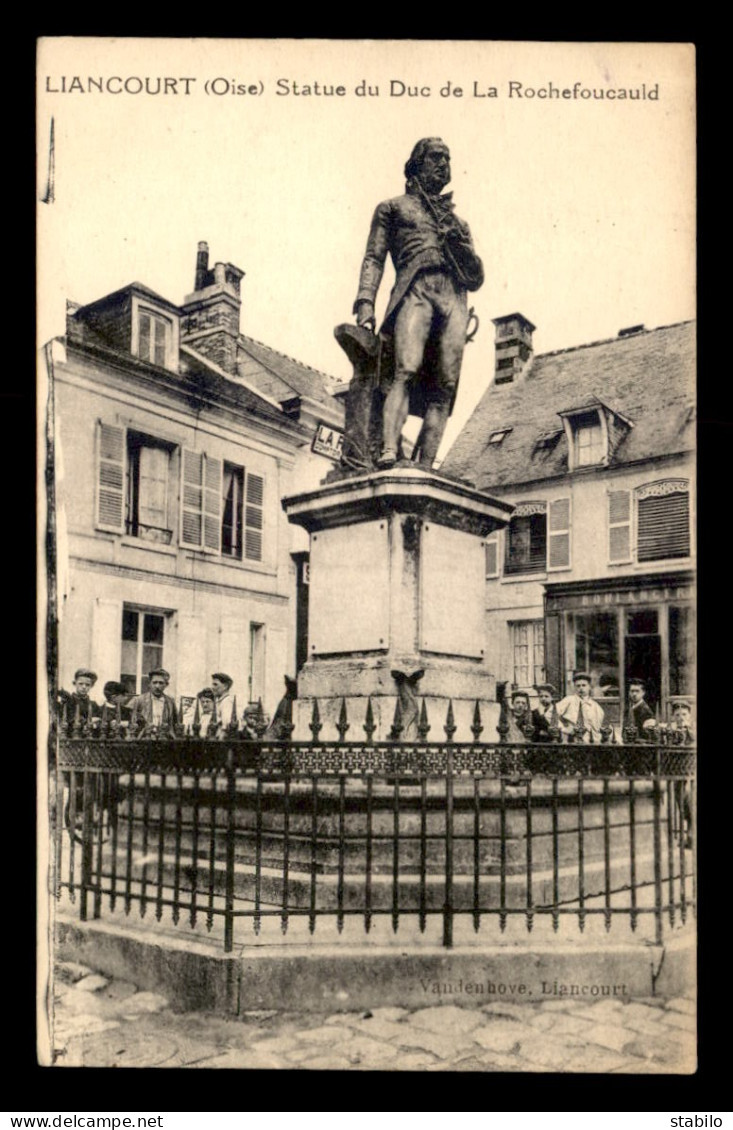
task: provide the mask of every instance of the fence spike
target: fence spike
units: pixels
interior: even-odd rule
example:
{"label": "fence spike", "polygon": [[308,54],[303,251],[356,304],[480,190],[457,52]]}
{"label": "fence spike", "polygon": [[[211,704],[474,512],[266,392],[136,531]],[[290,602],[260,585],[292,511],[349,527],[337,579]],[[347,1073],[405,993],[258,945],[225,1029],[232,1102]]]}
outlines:
{"label": "fence spike", "polygon": [[394,716],[392,726],[389,735],[389,741],[399,741],[402,732],[404,728],[403,724],[401,704],[398,696],[396,702]]}
{"label": "fence spike", "polygon": [[425,698],[423,697],[417,728],[417,732],[419,741],[427,741],[427,736],[431,727],[428,721]]}
{"label": "fence spike", "polygon": [[256,711],[253,723],[258,740],[262,740],[268,724],[263,709],[261,697],[258,699]]}
{"label": "fence spike", "polygon": [[478,742],[481,734],[484,728],[482,724],[479,700],[476,699],[472,724],[471,729],[475,742]]}
{"label": "fence spike", "polygon": [[449,699],[449,703],[444,730],[446,734],[447,741],[451,742],[456,729],[454,718],[452,699]]}
{"label": "fence spike", "polygon": [[350,727],[350,723],[348,722],[345,698],[343,696],[342,699],[338,720],[336,726],[339,736],[339,741],[342,742],[345,740],[345,736]]}
{"label": "fence spike", "polygon": [[374,720],[373,710],[371,700],[371,695],[368,699],[365,720],[363,728],[364,728],[366,735],[366,744],[371,746],[373,739],[373,735],[377,727]]}
{"label": "fence spike", "polygon": [[319,734],[323,724],[320,719],[320,714],[317,697],[313,699],[311,720],[309,724],[309,727],[311,731],[313,743],[317,743],[319,739]]}

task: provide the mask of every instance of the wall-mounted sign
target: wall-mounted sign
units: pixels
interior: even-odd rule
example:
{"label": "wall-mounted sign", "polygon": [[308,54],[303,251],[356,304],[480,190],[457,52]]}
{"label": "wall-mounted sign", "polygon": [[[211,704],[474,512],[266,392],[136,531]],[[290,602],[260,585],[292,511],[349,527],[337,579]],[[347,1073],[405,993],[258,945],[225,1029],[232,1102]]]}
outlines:
{"label": "wall-mounted sign", "polygon": [[344,436],[344,432],[323,423],[318,424],[312,445],[312,451],[338,462],[341,458]]}

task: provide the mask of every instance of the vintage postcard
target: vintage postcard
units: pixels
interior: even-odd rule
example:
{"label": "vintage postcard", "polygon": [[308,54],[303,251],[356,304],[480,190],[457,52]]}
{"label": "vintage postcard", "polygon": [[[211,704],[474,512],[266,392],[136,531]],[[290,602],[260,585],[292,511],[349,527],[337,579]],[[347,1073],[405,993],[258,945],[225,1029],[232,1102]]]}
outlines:
{"label": "vintage postcard", "polygon": [[695,294],[695,53],[691,44],[50,38],[38,41],[38,273],[39,499],[40,675],[40,815],[39,1062],[58,1065],[691,1074],[696,1069]]}

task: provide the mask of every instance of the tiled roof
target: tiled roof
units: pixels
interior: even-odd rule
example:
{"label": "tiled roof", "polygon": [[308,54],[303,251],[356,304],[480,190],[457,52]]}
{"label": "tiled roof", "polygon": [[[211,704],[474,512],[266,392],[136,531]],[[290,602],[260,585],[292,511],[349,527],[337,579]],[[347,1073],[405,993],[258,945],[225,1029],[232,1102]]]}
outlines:
{"label": "tiled roof", "polygon": [[[473,481],[480,490],[563,475],[568,469],[567,446],[559,413],[600,402],[628,419],[633,425],[617,445],[610,462],[611,467],[694,449],[695,355],[695,322],[687,322],[535,356],[526,373],[511,383],[496,385],[491,383],[443,462],[440,471]],[[511,428],[501,443],[489,444],[491,433]]]}
{"label": "tiled roof", "polygon": [[317,402],[334,405],[332,392],[340,383],[333,377],[281,353],[262,343],[244,335],[240,335],[238,341],[238,370],[242,378],[252,384],[264,394],[279,402],[295,396],[308,397]]}

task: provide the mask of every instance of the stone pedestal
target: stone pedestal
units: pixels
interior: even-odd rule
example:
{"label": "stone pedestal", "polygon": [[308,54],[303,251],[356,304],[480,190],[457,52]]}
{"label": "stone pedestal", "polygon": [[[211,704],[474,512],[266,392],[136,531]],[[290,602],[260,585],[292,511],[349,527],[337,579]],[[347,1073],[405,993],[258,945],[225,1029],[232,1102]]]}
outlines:
{"label": "stone pedestal", "polygon": [[337,738],[335,726],[344,699],[350,728],[346,740],[363,740],[367,700],[371,698],[375,727],[374,740],[387,740],[399,697],[402,710],[405,740],[416,739],[417,710],[424,697],[431,726],[429,740],[443,740],[448,702],[453,700],[457,741],[471,740],[470,726],[476,701],[480,703],[485,740],[496,740],[495,678],[486,663],[485,584],[485,537],[507,523],[514,507],[461,483],[411,467],[400,468],[344,479],[282,501],[289,520],[304,527],[311,535],[308,660],[299,674],[294,737],[308,739],[313,699],[318,699],[324,741]]}

